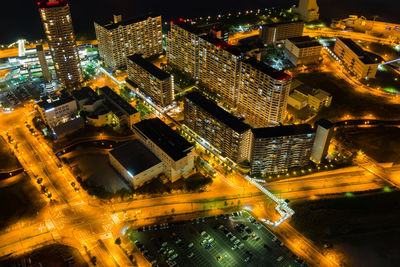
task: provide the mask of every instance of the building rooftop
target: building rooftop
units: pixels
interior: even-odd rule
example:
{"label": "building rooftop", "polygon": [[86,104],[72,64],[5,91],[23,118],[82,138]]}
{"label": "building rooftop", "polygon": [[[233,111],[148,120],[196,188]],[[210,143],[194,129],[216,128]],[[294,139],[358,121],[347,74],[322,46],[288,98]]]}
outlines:
{"label": "building rooftop", "polygon": [[155,77],[160,80],[164,80],[170,78],[171,75],[168,73],[162,70],[151,63],[147,60],[143,58],[141,54],[133,54],[135,55],[128,56],[128,60],[138,65],[149,73]]}
{"label": "building rooftop", "polygon": [[38,103],[38,106],[47,111],[51,109],[53,109],[57,107],[65,104],[71,102],[75,102],[75,99],[70,95],[66,94],[62,94],[56,99],[51,100],[50,98],[47,98]]}
{"label": "building rooftop", "polygon": [[233,130],[238,133],[242,133],[250,129],[250,126],[240,120],[236,117],[231,114],[220,107],[215,103],[207,98],[197,91],[192,91],[185,95],[186,98],[210,114],[214,118],[220,121]]}
{"label": "building rooftop", "polygon": [[112,30],[117,28],[120,26],[125,26],[139,22],[147,20],[149,18],[155,18],[160,16],[162,15],[157,14],[149,13],[146,15],[140,16],[125,20],[123,20],[120,22],[116,23],[108,21],[107,22],[103,21],[96,21],[97,24],[103,27],[108,30]]}
{"label": "building rooftop", "polygon": [[38,7],[41,8],[46,8],[61,7],[68,6],[68,1],[66,0],[39,0],[37,3]]}
{"label": "building rooftop", "polygon": [[274,79],[277,80],[285,81],[291,79],[292,76],[282,71],[277,70],[267,65],[266,64],[256,60],[256,59],[251,57],[251,58],[244,60],[243,61],[243,62],[248,64],[269,76]]}
{"label": "building rooftop", "polygon": [[138,140],[134,140],[121,145],[114,149],[109,152],[132,176],[134,176],[160,163],[162,161],[157,157],[146,147]]}
{"label": "building rooftop", "polygon": [[132,115],[138,112],[134,107],[127,102],[120,96],[107,86],[106,86],[99,89],[101,93],[111,100],[129,115]]}
{"label": "building rooftop", "polygon": [[304,21],[298,20],[300,21],[289,21],[285,22],[273,23],[265,24],[261,27],[274,27],[282,25],[293,24],[300,24],[300,23],[304,24]]}
{"label": "building rooftop", "polygon": [[304,95],[296,91],[294,91],[294,92],[290,94],[290,97],[298,101],[303,102],[307,102],[308,99],[307,96]]}
{"label": "building rooftop", "polygon": [[154,143],[174,160],[177,161],[183,158],[192,150],[193,146],[186,140],[176,132],[158,118],[153,119],[145,120],[140,122],[133,125],[133,128],[140,131],[140,132]]}
{"label": "building rooftop", "polygon": [[195,25],[191,24],[191,23],[184,20],[185,19],[180,18],[179,20],[172,21],[169,23],[176,25],[185,30],[191,33],[196,35],[201,34],[203,34],[207,32],[207,29],[202,29]]}
{"label": "building rooftop", "polygon": [[323,98],[331,96],[331,94],[321,89],[313,88],[303,85],[296,87],[295,91],[296,93],[296,91],[304,95],[311,95],[319,99],[323,99]]}
{"label": "building rooftop", "polygon": [[344,43],[347,47],[355,53],[364,64],[376,64],[376,62],[359,46],[351,39],[347,38],[338,37],[338,39]]}
{"label": "building rooftop", "polygon": [[312,38],[309,36],[302,36],[298,37],[294,37],[290,38],[287,39],[299,48],[305,48],[309,47],[322,46],[316,39]]}
{"label": "building rooftop", "polygon": [[326,129],[329,129],[333,127],[334,125],[333,123],[325,119],[322,119],[320,120],[316,122],[315,121],[315,126],[320,126]]}
{"label": "building rooftop", "polygon": [[78,101],[84,100],[85,99],[95,99],[99,98],[98,94],[89,87],[82,87],[80,90],[76,90],[72,91],[72,96]]}
{"label": "building rooftop", "polygon": [[242,51],[237,47],[230,44],[221,39],[220,39],[208,34],[209,35],[200,36],[200,38],[218,47],[219,48],[224,50],[236,56],[240,56],[242,55]]}
{"label": "building rooftop", "polygon": [[311,125],[307,124],[300,124],[298,125],[292,125],[284,126],[272,127],[260,128],[252,129],[254,136],[255,139],[271,138],[275,137],[288,136],[293,136],[297,135],[310,134],[314,133],[313,129],[312,129]]}

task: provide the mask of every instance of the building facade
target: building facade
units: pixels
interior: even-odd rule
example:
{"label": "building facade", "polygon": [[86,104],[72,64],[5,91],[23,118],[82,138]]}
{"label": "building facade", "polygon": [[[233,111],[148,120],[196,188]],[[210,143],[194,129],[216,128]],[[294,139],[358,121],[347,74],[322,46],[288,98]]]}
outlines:
{"label": "building facade", "polygon": [[43,78],[45,83],[50,83],[52,80],[52,76],[49,69],[47,62],[45,53],[42,45],[37,45],[36,48],[38,58],[42,71]]}
{"label": "building facade", "polygon": [[223,156],[226,156],[238,163],[249,159],[250,151],[251,131],[250,126],[244,123],[234,116],[220,107],[212,101],[203,96],[202,94],[196,91],[193,91],[185,95],[184,104],[184,124],[198,135],[200,136],[213,146],[220,151]]}
{"label": "building facade", "polygon": [[163,53],[162,34],[162,21],[161,16],[149,14],[149,15],[126,20],[122,20],[122,16],[114,16],[114,20],[113,23],[105,23],[95,22],[94,25],[97,39],[99,43],[98,45],[100,58],[113,70],[126,66],[126,58],[131,55],[139,53],[146,57]]}
{"label": "building facade", "polygon": [[37,104],[37,109],[45,123],[52,128],[58,125],[68,122],[72,117],[76,116],[78,112],[78,108],[77,103],[73,97],[67,94],[61,94],[59,97],[51,99],[52,98],[47,98],[43,100]]}
{"label": "building facade", "polygon": [[273,124],[277,124],[283,121],[286,115],[287,99],[289,94],[292,77],[291,76],[283,72],[274,69],[253,59],[243,60],[241,65],[237,111],[239,116],[244,118],[252,127],[264,127]]}
{"label": "building facade", "polygon": [[300,167],[305,166],[309,163],[314,141],[315,134],[310,125],[306,124],[296,125],[263,128],[253,129],[252,147],[251,152],[251,169],[252,173],[262,174],[276,172],[283,172],[295,167]]}
{"label": "building facade", "polygon": [[334,51],[339,60],[348,70],[350,72],[358,78],[356,79],[365,79],[374,78],[378,69],[378,62],[372,57],[368,54],[359,46],[351,39],[338,37],[335,42]]}
{"label": "building facade", "polygon": [[145,59],[139,54],[136,54],[128,57],[127,65],[128,71],[128,79],[137,85],[137,86],[142,93],[150,97],[155,104],[162,107],[165,107],[173,103],[174,97],[174,87],[173,76],[160,69]]}
{"label": "building facade", "polygon": [[314,21],[319,19],[319,7],[317,4],[317,0],[299,0],[299,3],[297,7],[298,8],[294,8],[294,12],[299,14],[301,19],[307,22],[309,22]]}
{"label": "building facade", "polygon": [[163,172],[163,162],[155,156],[150,150],[137,140],[135,140],[121,145],[109,152],[109,162],[128,183],[135,189],[145,184]]}
{"label": "building facade", "polygon": [[42,21],[54,64],[57,78],[60,84],[65,87],[78,88],[82,80],[82,72],[76,42],[69,5],[67,0],[42,0],[37,2]]}
{"label": "building facade", "polygon": [[99,94],[105,97],[106,103],[109,107],[112,112],[119,118],[121,124],[125,124],[132,130],[132,125],[140,121],[140,115],[138,111],[131,105],[127,102],[120,96],[107,86],[99,89]]}
{"label": "building facade", "polygon": [[182,177],[186,178],[191,175],[191,174],[194,169],[194,155],[193,146],[181,136],[158,118],[141,121],[133,125],[133,131],[137,136],[138,139],[163,162],[164,169],[163,171],[172,183]]}
{"label": "building facade", "polygon": [[299,37],[290,38],[285,40],[285,55],[294,66],[301,65],[315,64],[319,63],[320,55],[321,55],[322,45],[315,39],[308,36],[303,36]]}
{"label": "building facade", "polygon": [[216,95],[218,99],[230,106],[236,106],[237,100],[239,77],[241,54],[239,50],[222,40],[207,34],[206,36],[201,36],[199,44],[199,56],[198,79],[200,83],[206,87],[211,93]]}
{"label": "building facade", "polygon": [[316,133],[314,142],[311,156],[311,160],[315,162],[316,163],[320,163],[327,155],[328,150],[330,143],[330,141],[333,135],[334,129],[334,123],[333,125],[330,121],[323,119],[318,121],[315,124],[316,129]]}
{"label": "building facade", "polygon": [[199,35],[198,37],[199,30],[193,26],[185,22],[180,21],[170,23],[171,28],[167,35],[166,40],[166,51],[167,61],[170,65],[179,70],[183,73],[197,80],[198,80],[198,73],[199,51]]}
{"label": "building facade", "polygon": [[287,22],[268,24],[262,26],[261,36],[261,40],[262,40],[264,44],[269,45],[274,44],[279,41],[282,41],[289,38],[298,37],[303,35],[304,25],[304,21],[296,21],[294,22]]}

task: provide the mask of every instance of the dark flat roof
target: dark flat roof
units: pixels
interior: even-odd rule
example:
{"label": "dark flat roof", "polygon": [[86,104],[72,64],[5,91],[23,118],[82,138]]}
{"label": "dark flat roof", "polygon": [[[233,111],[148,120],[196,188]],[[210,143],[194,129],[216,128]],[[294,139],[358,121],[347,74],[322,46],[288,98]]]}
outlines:
{"label": "dark flat roof", "polygon": [[274,27],[282,25],[293,24],[300,24],[300,23],[304,24],[304,21],[298,20],[300,21],[292,21],[284,22],[274,23],[264,24],[263,27]]}
{"label": "dark flat roof", "polygon": [[99,89],[102,93],[108,97],[114,102],[122,109],[127,113],[130,115],[132,115],[138,112],[134,107],[127,102],[120,96],[107,86],[106,86]]}
{"label": "dark flat roof", "polygon": [[322,119],[318,121],[314,124],[317,126],[320,126],[326,129],[329,129],[333,127],[334,125],[333,123],[328,120],[324,119]]}
{"label": "dark flat roof", "polygon": [[46,8],[61,7],[68,6],[68,1],[66,0],[59,0],[51,2],[49,1],[51,0],[41,0],[37,2],[38,7],[41,8]]}
{"label": "dark flat roof", "polygon": [[318,46],[322,46],[316,39],[312,38],[309,36],[299,36],[301,37],[296,37],[288,38],[289,42],[290,41],[298,47],[300,48],[313,47]]}
{"label": "dark flat roof", "polygon": [[164,80],[169,78],[171,75],[168,73],[160,69],[151,63],[147,60],[143,58],[141,54],[133,54],[135,55],[128,56],[128,60],[129,60],[138,65],[144,69],[155,77],[160,80]]}
{"label": "dark flat roof", "polygon": [[372,59],[371,59],[369,55],[358,45],[351,39],[347,38],[338,37],[343,43],[357,55],[364,64],[372,64],[377,63]]}
{"label": "dark flat roof", "polygon": [[192,91],[185,95],[186,98],[207,112],[214,118],[220,121],[233,130],[238,133],[242,133],[250,129],[250,126],[245,123],[241,121],[236,117],[231,114],[220,107],[215,103],[207,98],[197,91]]}
{"label": "dark flat roof", "polygon": [[259,61],[254,58],[248,58],[250,59],[243,60],[243,62],[249,64],[260,71],[264,73],[272,78],[276,80],[287,80],[291,78],[292,76],[282,71],[277,70]]}
{"label": "dark flat roof", "polygon": [[99,97],[98,94],[89,87],[83,87],[79,90],[76,90],[72,91],[72,96],[78,101],[89,98],[93,98],[96,99]]}
{"label": "dark flat roof", "polygon": [[178,20],[172,21],[169,23],[176,25],[185,30],[195,35],[200,34],[208,32],[204,29],[202,29],[197,26],[193,25],[190,23],[185,21],[185,20],[181,18]]}
{"label": "dark flat roof", "polygon": [[300,124],[298,125],[281,126],[275,127],[269,127],[252,129],[254,136],[255,139],[262,138],[268,138],[284,136],[292,136],[306,134],[310,134],[314,132],[310,124]]}
{"label": "dark flat roof", "polygon": [[64,94],[60,95],[59,99],[52,102],[50,103],[46,101],[48,100],[44,100],[38,103],[38,105],[42,108],[46,110],[60,106],[70,102],[75,101],[75,100],[71,95],[67,95]]}
{"label": "dark flat roof", "polygon": [[220,39],[210,35],[203,35],[205,36],[200,36],[200,38],[210,43],[211,43],[221,49],[225,50],[230,53],[234,55],[238,56],[242,55],[242,51],[238,48]]}
{"label": "dark flat roof", "polygon": [[109,152],[122,166],[134,176],[160,163],[162,161],[157,157],[146,147],[138,140],[134,140],[121,145],[114,149]]}
{"label": "dark flat roof", "polygon": [[173,160],[177,161],[185,157],[192,148],[193,146],[181,136],[158,118],[153,118],[155,119],[144,120],[140,122],[133,125],[134,128],[139,130],[142,133],[173,159]]}
{"label": "dark flat roof", "polygon": [[112,30],[117,28],[120,26],[126,26],[135,23],[140,22],[146,20],[150,17],[153,18],[161,16],[162,15],[152,13],[148,13],[147,15],[140,16],[125,20],[120,21],[122,22],[117,23],[100,21],[96,21],[96,23],[108,30]]}

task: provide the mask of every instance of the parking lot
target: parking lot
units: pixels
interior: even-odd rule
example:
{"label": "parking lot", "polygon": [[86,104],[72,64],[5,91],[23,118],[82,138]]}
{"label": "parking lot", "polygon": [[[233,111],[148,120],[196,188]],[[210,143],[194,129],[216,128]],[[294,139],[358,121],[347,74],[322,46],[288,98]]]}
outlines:
{"label": "parking lot", "polygon": [[200,218],[173,223],[141,227],[130,232],[129,237],[153,266],[270,266],[302,266],[303,262],[290,252],[280,240],[262,224],[255,220],[246,210],[230,214]]}

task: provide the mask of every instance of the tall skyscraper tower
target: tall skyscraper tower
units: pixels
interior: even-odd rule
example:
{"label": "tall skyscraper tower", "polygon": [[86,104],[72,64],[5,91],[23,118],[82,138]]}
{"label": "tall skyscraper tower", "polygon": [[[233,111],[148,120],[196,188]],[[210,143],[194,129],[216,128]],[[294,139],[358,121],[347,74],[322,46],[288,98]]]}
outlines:
{"label": "tall skyscraper tower", "polygon": [[59,82],[63,87],[74,88],[78,88],[82,79],[82,73],[80,65],[78,52],[73,28],[70,10],[67,0],[40,0],[38,3],[39,10],[42,20],[45,32],[54,63],[57,78]]}
{"label": "tall skyscraper tower", "polygon": [[37,45],[36,48],[37,54],[41,67],[44,80],[45,83],[47,83],[51,82],[52,78],[51,75],[47,62],[45,52],[42,45]]}
{"label": "tall skyscraper tower", "polygon": [[298,7],[293,10],[294,12],[299,14],[302,20],[306,21],[307,22],[314,21],[319,19],[319,8],[317,4],[317,0],[299,0],[299,4]]}

